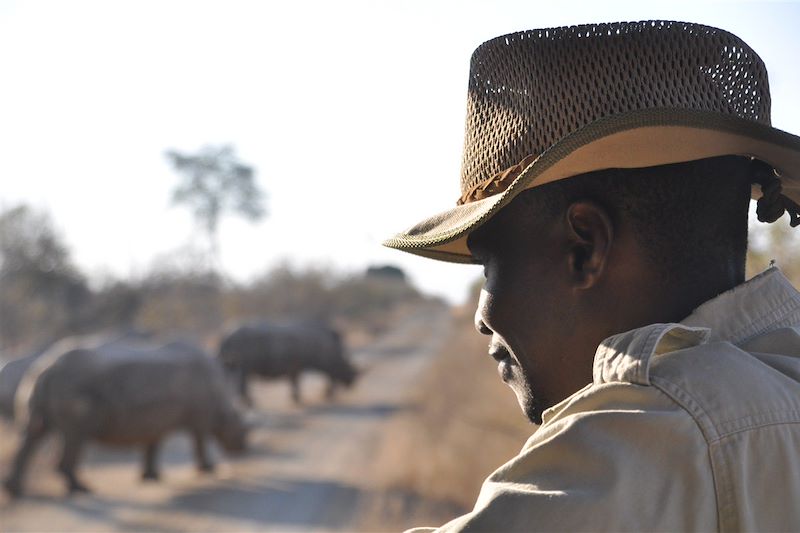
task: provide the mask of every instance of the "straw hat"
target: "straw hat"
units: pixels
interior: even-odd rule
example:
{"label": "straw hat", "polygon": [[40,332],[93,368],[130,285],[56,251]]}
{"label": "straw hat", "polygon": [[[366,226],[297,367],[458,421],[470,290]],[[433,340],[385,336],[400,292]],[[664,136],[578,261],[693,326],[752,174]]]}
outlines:
{"label": "straw hat", "polygon": [[727,155],[751,156],[770,165],[780,179],[782,191],[772,188],[769,195],[796,215],[796,202],[800,202],[800,137],[771,127],[769,86],[765,64],[745,42],[726,31],[697,24],[662,21],[598,24],[525,31],[495,38],[479,46],[472,56],[468,92],[468,106],[461,180],[461,196],[456,207],[431,217],[384,242],[386,246],[445,261],[474,263],[466,244],[467,236],[525,189],[600,169],[646,167]]}

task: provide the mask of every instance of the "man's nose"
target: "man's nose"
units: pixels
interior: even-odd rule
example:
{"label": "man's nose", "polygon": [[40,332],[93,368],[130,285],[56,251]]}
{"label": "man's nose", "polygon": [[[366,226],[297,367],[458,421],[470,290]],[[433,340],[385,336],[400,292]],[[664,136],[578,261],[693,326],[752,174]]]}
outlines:
{"label": "man's nose", "polygon": [[479,305],[475,313],[474,318],[474,324],[476,329],[480,334],[485,335],[492,335],[493,333],[483,320],[481,310],[481,306]]}
{"label": "man's nose", "polygon": [[475,324],[476,329],[480,334],[485,335],[492,335],[493,333],[491,329],[486,326],[482,319],[476,317]]}

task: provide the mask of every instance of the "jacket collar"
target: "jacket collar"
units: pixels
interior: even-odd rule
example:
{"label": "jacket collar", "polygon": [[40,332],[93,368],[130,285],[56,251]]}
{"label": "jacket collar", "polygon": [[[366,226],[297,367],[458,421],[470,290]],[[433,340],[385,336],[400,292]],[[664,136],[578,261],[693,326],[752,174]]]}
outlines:
{"label": "jacket collar", "polygon": [[796,326],[800,321],[800,294],[778,268],[772,267],[746,282],[702,304],[680,324],[690,327],[704,327],[710,330],[709,342],[727,341],[738,345],[756,336],[781,327]]}

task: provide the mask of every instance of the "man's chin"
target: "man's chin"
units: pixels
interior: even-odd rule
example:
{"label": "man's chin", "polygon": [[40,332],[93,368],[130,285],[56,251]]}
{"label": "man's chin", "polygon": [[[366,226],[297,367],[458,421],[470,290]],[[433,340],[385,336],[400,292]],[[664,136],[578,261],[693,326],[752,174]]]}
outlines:
{"label": "man's chin", "polygon": [[542,402],[537,401],[532,392],[528,387],[524,387],[523,390],[519,390],[514,386],[514,391],[523,414],[534,424],[539,425],[542,423],[542,414],[546,407]]}
{"label": "man's chin", "polygon": [[538,425],[542,425],[542,414],[545,408],[538,404],[534,402],[530,403],[521,403],[520,405],[522,410],[524,414],[533,424]]}

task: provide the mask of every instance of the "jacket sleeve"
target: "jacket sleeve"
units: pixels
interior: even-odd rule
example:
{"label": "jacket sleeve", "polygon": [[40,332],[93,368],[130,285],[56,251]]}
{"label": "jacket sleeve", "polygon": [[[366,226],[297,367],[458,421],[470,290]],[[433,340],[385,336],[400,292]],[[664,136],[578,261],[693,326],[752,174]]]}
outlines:
{"label": "jacket sleeve", "polygon": [[519,455],[493,473],[485,482],[473,511],[446,524],[438,531],[658,531],[717,530],[716,496],[707,443],[692,417],[658,389],[648,386],[615,383],[589,387],[565,402],[531,437]]}

